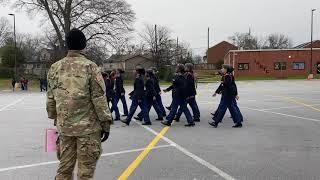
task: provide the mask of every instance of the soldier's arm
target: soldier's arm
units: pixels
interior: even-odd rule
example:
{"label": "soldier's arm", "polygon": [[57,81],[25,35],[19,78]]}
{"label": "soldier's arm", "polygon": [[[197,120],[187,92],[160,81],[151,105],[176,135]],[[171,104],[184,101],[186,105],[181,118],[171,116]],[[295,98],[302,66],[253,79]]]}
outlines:
{"label": "soldier's arm", "polygon": [[95,112],[96,112],[102,128],[104,131],[109,132],[110,130],[110,126],[113,122],[112,116],[110,111],[108,107],[107,106],[107,102],[105,94],[106,89],[104,81],[101,73],[98,69],[97,65],[92,65],[91,70],[90,86],[91,100],[94,106]]}
{"label": "soldier's arm", "polygon": [[47,96],[46,108],[48,116],[48,118],[56,120],[57,119],[56,102],[54,98],[53,89],[53,76],[51,68],[48,73],[47,79],[48,83]]}

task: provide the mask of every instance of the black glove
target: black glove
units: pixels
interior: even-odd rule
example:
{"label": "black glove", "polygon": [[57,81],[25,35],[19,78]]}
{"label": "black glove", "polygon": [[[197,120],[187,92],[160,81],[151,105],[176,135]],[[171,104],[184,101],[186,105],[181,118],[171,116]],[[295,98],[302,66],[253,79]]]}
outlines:
{"label": "black glove", "polygon": [[102,131],[101,134],[101,142],[104,142],[109,138],[110,132],[108,132]]}

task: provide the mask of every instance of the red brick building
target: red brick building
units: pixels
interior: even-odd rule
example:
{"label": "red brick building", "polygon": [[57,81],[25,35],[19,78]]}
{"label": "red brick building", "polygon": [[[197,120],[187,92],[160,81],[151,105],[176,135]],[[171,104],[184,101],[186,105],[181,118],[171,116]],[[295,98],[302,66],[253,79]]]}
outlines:
{"label": "red brick building", "polygon": [[[310,72],[311,67],[310,64],[310,48],[308,49],[285,49],[281,50],[276,49],[256,50],[232,50],[228,52],[224,59],[225,64],[231,64],[235,69],[235,76],[266,76],[279,78],[283,78],[291,76],[307,76]],[[317,65],[320,64],[320,48],[315,47],[313,51],[312,74],[317,74]]]}
{"label": "red brick building", "polygon": [[210,64],[215,64],[220,60],[224,60],[224,58],[229,51],[232,50],[237,50],[238,48],[232,44],[228,42],[224,41],[221,42],[210,48],[209,47],[208,54],[207,63]]}
{"label": "red brick building", "polygon": [[[306,42],[308,43],[301,44],[293,48],[296,49],[311,48],[311,43],[310,42]],[[320,40],[317,40],[313,41],[312,47],[315,48],[320,48]]]}

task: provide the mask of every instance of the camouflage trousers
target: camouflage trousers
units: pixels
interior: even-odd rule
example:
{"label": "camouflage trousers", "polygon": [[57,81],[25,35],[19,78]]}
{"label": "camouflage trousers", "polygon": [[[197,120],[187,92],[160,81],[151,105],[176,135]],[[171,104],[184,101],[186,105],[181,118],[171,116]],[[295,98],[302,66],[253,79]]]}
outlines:
{"label": "camouflage trousers", "polygon": [[59,166],[57,171],[56,180],[72,180],[74,170],[76,162],[78,162],[78,180],[92,180],[94,176],[95,171],[97,162],[102,152],[101,143],[101,132],[91,134],[87,135],[78,137],[63,136],[59,136],[59,139],[57,143],[57,155],[60,162]]}

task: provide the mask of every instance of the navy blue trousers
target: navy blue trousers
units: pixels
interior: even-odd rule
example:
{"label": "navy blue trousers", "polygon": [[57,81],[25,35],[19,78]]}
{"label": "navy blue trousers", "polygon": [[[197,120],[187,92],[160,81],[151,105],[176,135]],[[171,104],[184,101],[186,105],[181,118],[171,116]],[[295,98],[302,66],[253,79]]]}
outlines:
{"label": "navy blue trousers", "polygon": [[[193,98],[191,98],[187,100],[187,104],[191,107],[193,114],[193,118],[196,120],[200,120],[200,113],[199,108],[196,101],[195,97]],[[176,116],[178,120],[179,118],[180,120],[181,114],[182,116],[182,111],[181,107],[180,107]]]}
{"label": "navy blue trousers", "polygon": [[166,112],[163,104],[161,95],[159,94],[157,94],[156,97],[156,101],[160,110],[162,114],[162,116],[166,116]]}
{"label": "navy blue trousers", "polygon": [[[147,105],[146,103],[148,114],[149,114],[152,106],[155,110],[157,114],[159,119],[162,119],[164,117],[163,112],[162,112],[160,107],[157,101],[152,99],[153,98],[147,98]],[[143,115],[142,110],[137,116],[141,119],[143,119]]]}
{"label": "navy blue trousers", "polygon": [[108,103],[108,107],[109,106],[109,102],[111,102],[111,107],[110,110],[112,114],[114,110],[115,114],[115,119],[120,119],[120,113],[118,108],[116,102],[115,98],[111,99]]}
{"label": "navy blue trousers", "polygon": [[229,111],[235,124],[244,122],[243,121],[243,117],[238,106],[235,98],[231,97],[226,97],[222,96],[221,99],[220,103],[217,110],[216,111],[214,115],[213,120],[217,123],[223,122],[222,121],[224,116],[228,108],[229,110]]}
{"label": "navy blue trousers", "polygon": [[146,98],[145,98],[139,102],[137,98],[132,98],[132,102],[130,108],[129,113],[126,120],[128,121],[126,122],[131,122],[133,116],[136,111],[136,110],[138,106],[140,107],[143,118],[146,123],[150,122],[150,119],[149,114],[147,109],[147,105]]}
{"label": "navy blue trousers", "polygon": [[187,106],[187,101],[185,99],[173,98],[171,105],[171,110],[169,114],[166,118],[169,123],[173,123],[172,122],[176,114],[179,107],[180,107],[182,111],[185,115],[188,123],[190,124],[194,123],[193,119],[189,110]]}
{"label": "navy blue trousers", "polygon": [[116,95],[115,97],[116,105],[118,105],[119,101],[120,99],[121,101],[123,106],[123,110],[124,112],[123,111],[124,115],[126,115],[127,117],[128,113],[128,109],[126,100],[125,95],[121,96],[122,95]]}

